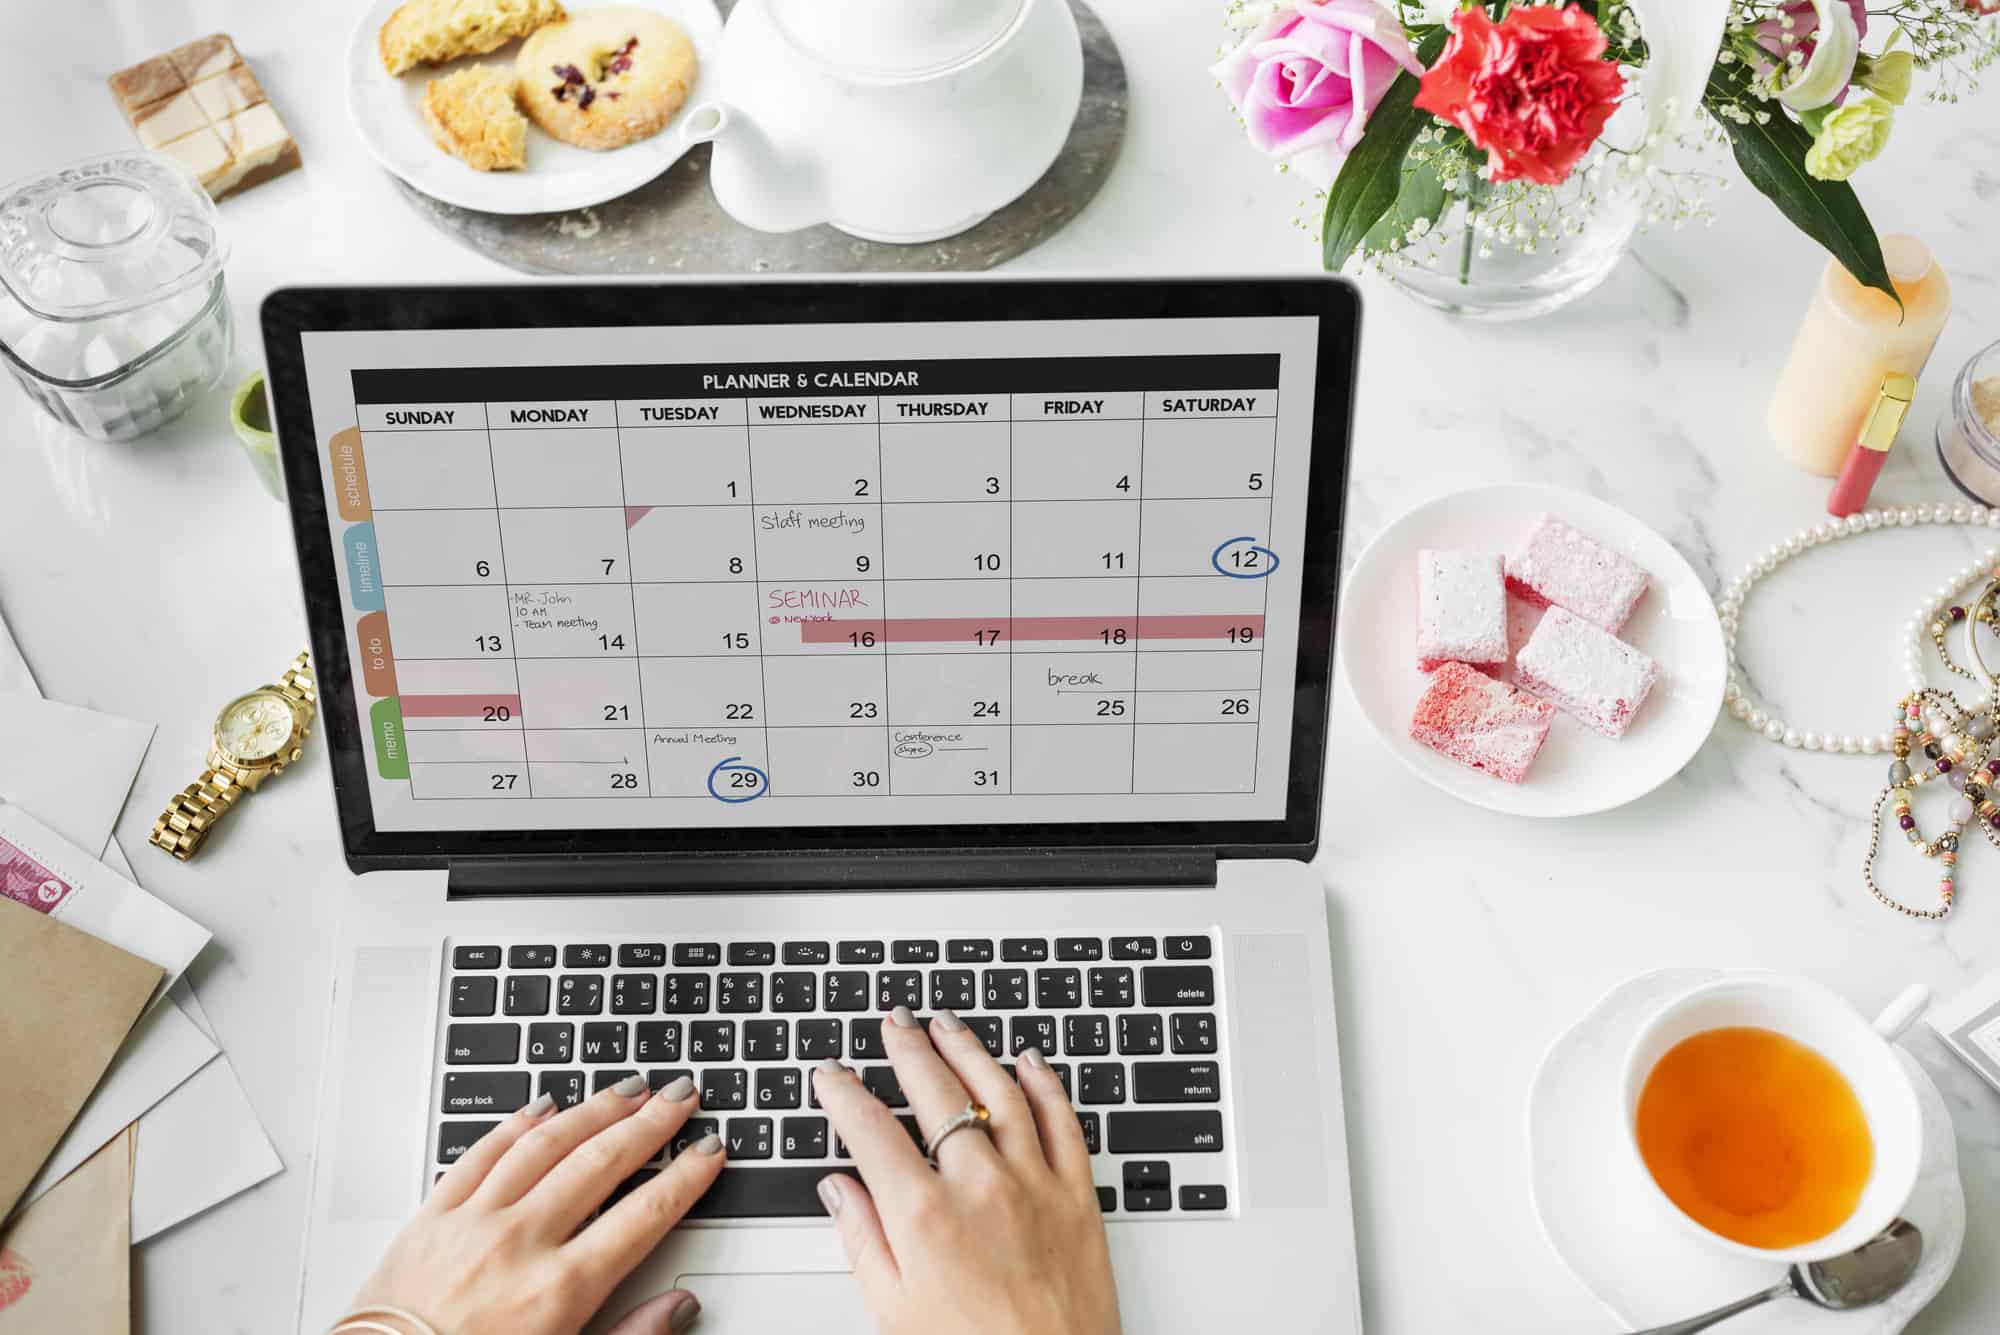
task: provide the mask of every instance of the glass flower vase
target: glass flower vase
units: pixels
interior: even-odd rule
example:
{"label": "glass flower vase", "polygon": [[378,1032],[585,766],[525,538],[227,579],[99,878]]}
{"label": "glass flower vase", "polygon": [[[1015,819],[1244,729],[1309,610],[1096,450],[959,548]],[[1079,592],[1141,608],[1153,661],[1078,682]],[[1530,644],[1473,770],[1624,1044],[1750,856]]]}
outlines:
{"label": "glass flower vase", "polygon": [[1398,247],[1370,258],[1393,285],[1420,302],[1463,317],[1490,320],[1525,319],[1547,314],[1583,297],[1604,281],[1627,253],[1645,212],[1644,195],[1603,162],[1601,148],[1564,183],[1552,187],[1515,183],[1495,186],[1467,173],[1454,182],[1436,219],[1416,225]]}

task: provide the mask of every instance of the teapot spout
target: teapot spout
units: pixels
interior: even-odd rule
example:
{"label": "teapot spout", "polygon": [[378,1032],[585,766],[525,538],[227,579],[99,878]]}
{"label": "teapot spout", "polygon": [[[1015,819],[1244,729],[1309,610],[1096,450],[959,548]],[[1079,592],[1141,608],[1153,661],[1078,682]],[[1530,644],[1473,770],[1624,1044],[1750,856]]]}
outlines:
{"label": "teapot spout", "polygon": [[828,221],[829,209],[817,171],[808,160],[779,146],[753,118],[724,103],[705,103],[687,112],[687,134],[691,143],[712,142],[714,149],[710,172],[712,190],[722,208],[743,225],[764,232],[789,232]]}

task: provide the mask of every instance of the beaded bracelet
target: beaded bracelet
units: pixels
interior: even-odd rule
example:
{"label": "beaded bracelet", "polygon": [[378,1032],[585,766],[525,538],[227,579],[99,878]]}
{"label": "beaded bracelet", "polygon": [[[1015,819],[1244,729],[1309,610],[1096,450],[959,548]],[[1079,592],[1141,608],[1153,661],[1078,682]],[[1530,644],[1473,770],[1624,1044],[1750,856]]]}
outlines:
{"label": "beaded bracelet", "polygon": [[[381,1305],[377,1305],[355,1311],[334,1324],[327,1335],[442,1335],[437,1329],[420,1317],[403,1309]],[[391,1319],[403,1324],[395,1326],[384,1324],[382,1319]]]}

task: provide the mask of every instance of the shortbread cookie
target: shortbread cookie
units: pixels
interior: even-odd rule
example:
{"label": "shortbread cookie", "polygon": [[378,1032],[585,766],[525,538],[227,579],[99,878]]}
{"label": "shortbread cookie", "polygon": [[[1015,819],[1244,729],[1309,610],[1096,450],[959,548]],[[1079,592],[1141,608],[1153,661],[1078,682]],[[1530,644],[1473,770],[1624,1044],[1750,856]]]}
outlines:
{"label": "shortbread cookie", "polygon": [[678,26],[653,11],[615,6],[588,10],[535,31],[523,45],[517,58],[521,102],[530,120],[553,137],[579,147],[598,150],[616,149],[658,133],[684,104],[696,75],[697,59],[692,43]]}
{"label": "shortbread cookie", "polygon": [[488,53],[515,38],[524,36],[549,23],[563,20],[566,12],[559,0],[409,0],[393,12],[378,32],[378,52],[388,74],[399,75],[418,64],[439,64],[462,56]]}
{"label": "shortbread cookie", "polygon": [[428,82],[421,109],[437,146],[480,171],[513,170],[524,167],[527,122],[515,106],[516,77],[511,67],[474,65]]}

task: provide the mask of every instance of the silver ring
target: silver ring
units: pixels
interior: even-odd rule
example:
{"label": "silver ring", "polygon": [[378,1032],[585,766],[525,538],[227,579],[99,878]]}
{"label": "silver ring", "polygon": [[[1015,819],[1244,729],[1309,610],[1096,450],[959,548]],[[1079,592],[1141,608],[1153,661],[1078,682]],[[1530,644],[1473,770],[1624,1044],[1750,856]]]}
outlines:
{"label": "silver ring", "polygon": [[982,1130],[987,1130],[990,1122],[990,1111],[986,1106],[975,1101],[969,1101],[964,1109],[944,1121],[926,1141],[925,1152],[927,1157],[935,1161],[939,1147],[954,1134],[968,1127],[977,1127]]}

